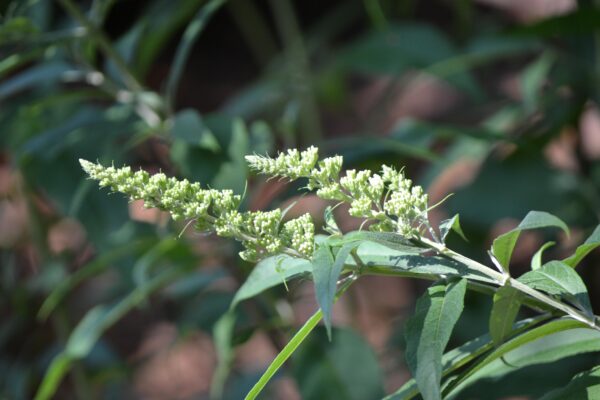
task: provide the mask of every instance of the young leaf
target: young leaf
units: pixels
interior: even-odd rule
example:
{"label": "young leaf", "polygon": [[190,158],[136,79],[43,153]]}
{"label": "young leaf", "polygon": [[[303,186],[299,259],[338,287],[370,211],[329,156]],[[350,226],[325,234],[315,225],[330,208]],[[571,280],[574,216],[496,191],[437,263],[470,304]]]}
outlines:
{"label": "young leaf", "polygon": [[542,266],[541,268],[527,273],[521,276],[518,280],[535,289],[544,291],[548,294],[562,296],[576,302],[578,306],[584,310],[590,315],[592,315],[591,305],[585,284],[575,270],[568,265],[560,261],[551,261]]}
{"label": "young leaf", "polygon": [[288,279],[292,279],[303,274],[309,273],[312,269],[311,263],[307,260],[295,258],[285,255],[279,255],[264,259],[256,265],[244,283],[237,291],[231,304],[230,309],[232,309],[240,302],[255,296],[268,289],[283,283]]}
{"label": "young leaf", "polygon": [[325,209],[324,214],[324,221],[325,223],[324,230],[333,235],[341,235],[342,233],[341,229],[338,226],[335,220],[335,218],[333,214],[333,209],[330,205]]}
{"label": "young leaf", "polygon": [[315,252],[313,258],[313,274],[316,298],[319,305],[323,313],[323,319],[330,339],[331,331],[331,315],[337,287],[337,282],[345,262],[351,252],[357,245],[357,243],[347,243],[338,252],[334,260],[331,247],[326,244],[319,247]]}
{"label": "young leaf", "polygon": [[586,240],[582,245],[578,246],[574,254],[567,258],[562,261],[571,267],[575,268],[584,257],[600,245],[600,225],[598,225],[592,233]]}
{"label": "young leaf", "polygon": [[445,243],[447,235],[451,231],[453,231],[466,241],[468,241],[461,228],[458,213],[451,218],[441,222],[439,227],[441,240]]}
{"label": "young leaf", "polygon": [[530,211],[516,228],[506,233],[501,235],[494,240],[492,247],[492,253],[506,272],[508,273],[510,260],[518,238],[521,232],[526,230],[549,227],[557,227],[561,229],[568,235],[569,231],[567,225],[560,219],[553,215],[545,212],[535,211]]}
{"label": "young leaf", "polygon": [[406,322],[406,340],[407,344],[406,357],[407,363],[416,381],[422,396],[426,400],[441,399],[442,355],[453,328],[462,312],[467,282],[464,278],[447,283],[440,281],[433,284],[417,302],[415,314]]}
{"label": "young leaf", "polygon": [[541,268],[542,264],[542,255],[545,250],[555,244],[555,242],[551,241],[550,241],[543,244],[534,255],[532,258],[531,263],[531,269],[534,270]]}
{"label": "young leaf", "polygon": [[513,324],[517,316],[520,307],[519,292],[511,286],[507,285],[500,287],[493,297],[493,304],[489,322],[489,326],[490,334],[495,345],[498,346],[503,343],[504,339],[509,336],[513,328]]}
{"label": "young leaf", "polygon": [[595,399],[600,398],[600,366],[596,366],[591,370],[578,374],[571,380],[567,386],[552,391],[543,396],[540,400],[551,400],[574,399]]}

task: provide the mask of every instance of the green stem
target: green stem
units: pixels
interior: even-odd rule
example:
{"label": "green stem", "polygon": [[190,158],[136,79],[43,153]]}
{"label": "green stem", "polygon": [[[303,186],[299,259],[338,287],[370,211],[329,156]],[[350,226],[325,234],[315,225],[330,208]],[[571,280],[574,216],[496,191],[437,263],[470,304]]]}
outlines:
{"label": "green stem", "polygon": [[[268,383],[281,367],[308,336],[321,320],[323,316],[322,312],[320,309],[312,315],[298,331],[278,355],[274,359],[258,381],[246,395],[245,400],[255,400]],[[348,289],[355,279],[348,279],[340,287],[336,296],[336,300]]]}
{"label": "green stem", "polygon": [[317,103],[312,86],[309,59],[300,28],[294,11],[292,2],[289,0],[271,0],[270,5],[274,14],[277,27],[285,47],[288,66],[288,73],[293,83],[292,88],[303,107],[302,112],[302,122],[304,126],[304,130],[303,137],[307,143],[316,143],[320,141],[322,136],[321,132],[320,119]]}
{"label": "green stem", "polygon": [[68,13],[72,15],[87,31],[93,40],[96,41],[103,53],[114,62],[116,67],[122,75],[124,82],[129,89],[136,93],[141,91],[142,87],[130,71],[125,61],[117,51],[112,46],[106,35],[93,24],[71,0],[58,0]]}
{"label": "green stem", "polygon": [[256,384],[252,388],[245,397],[245,400],[252,400],[256,398],[280,368],[294,352],[321,320],[323,316],[322,312],[320,309],[311,316],[272,362]]}
{"label": "green stem", "polygon": [[422,244],[426,245],[435,250],[440,254],[466,265],[470,268],[481,273],[485,274],[492,279],[500,286],[508,284],[523,293],[547,305],[568,315],[575,320],[582,322],[594,329],[600,330],[600,328],[596,325],[594,316],[591,318],[575,308],[561,302],[547,295],[532,288],[509,276],[496,271],[478,262],[468,258],[445,247],[445,245],[437,243],[425,238],[420,239]]}

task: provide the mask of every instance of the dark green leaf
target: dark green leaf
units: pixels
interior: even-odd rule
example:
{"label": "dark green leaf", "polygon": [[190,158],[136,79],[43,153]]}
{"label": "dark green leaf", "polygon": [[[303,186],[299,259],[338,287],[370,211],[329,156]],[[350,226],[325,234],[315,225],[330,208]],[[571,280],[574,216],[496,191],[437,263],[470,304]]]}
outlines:
{"label": "dark green leaf", "polygon": [[[448,398],[453,398],[469,385],[485,376],[489,376],[490,372],[487,368],[496,368],[495,366],[501,364],[506,367],[504,371],[511,370],[515,368],[506,365],[502,360],[504,356],[513,351],[521,348],[527,344],[562,331],[571,331],[575,329],[584,328],[589,331],[584,323],[568,318],[562,318],[547,323],[543,325],[528,331],[504,343],[491,353],[473,365],[466,371],[447,388],[448,392]],[[538,353],[544,348],[535,346]],[[592,331],[597,336],[600,332]]]}
{"label": "dark green leaf", "polygon": [[548,294],[561,296],[567,298],[568,300],[576,302],[579,307],[586,311],[589,315],[593,315],[590,302],[585,284],[575,270],[568,265],[560,261],[550,261],[539,269],[526,273],[517,279],[533,288],[547,292]]}
{"label": "dark green leaf", "polygon": [[574,254],[567,258],[562,261],[571,267],[575,268],[584,257],[600,245],[600,225],[598,225],[591,234],[582,245],[578,246]]}
{"label": "dark green leaf", "polygon": [[[470,362],[476,359],[493,348],[493,344],[489,334],[485,334],[474,339],[444,354],[442,358],[442,362],[443,370],[442,374],[444,377],[454,372]],[[419,392],[416,382],[413,378],[405,383],[403,386],[393,393],[387,396],[384,400],[400,400],[415,397]],[[531,327],[537,324],[542,320],[547,319],[547,317],[538,317],[524,320],[517,322],[513,327],[513,332],[515,333],[526,330]]]}
{"label": "dark green leaf", "polygon": [[177,113],[173,121],[172,134],[174,138],[182,140],[189,144],[197,146],[217,153],[221,149],[216,139],[203,123],[200,115],[196,110],[190,109],[186,109]]}
{"label": "dark green leaf", "polygon": [[100,305],[93,308],[89,311],[75,328],[68,339],[65,350],[56,356],[52,364],[56,368],[50,368],[45,375],[36,398],[40,400],[51,398],[56,390],[63,376],[69,369],[72,362],[87,356],[102,334],[130,311],[144,301],[153,292],[174,280],[181,275],[182,269],[173,268],[162,272],[148,281],[142,286],[136,288],[112,306]]}
{"label": "dark green leaf", "polygon": [[308,273],[312,270],[311,264],[306,260],[295,258],[285,255],[279,255],[264,259],[256,265],[244,283],[237,291],[230,307],[233,308],[241,301],[251,298],[268,289],[278,285],[283,284],[289,279]]}
{"label": "dark green leaf", "polygon": [[543,396],[540,400],[592,400],[600,398],[600,365],[590,370],[576,375],[569,383],[566,387],[555,390]]}
{"label": "dark green leaf", "polygon": [[510,286],[506,285],[499,288],[495,294],[493,300],[493,305],[490,317],[489,324],[490,334],[495,345],[498,346],[503,342],[505,338],[509,336],[512,331],[514,322],[517,316],[520,306],[520,292]]}
{"label": "dark green leaf", "polygon": [[422,397],[426,400],[441,399],[442,356],[453,329],[463,309],[463,304],[467,283],[466,279],[461,279],[445,283],[441,281],[433,284],[417,302],[415,314],[406,323],[406,339],[407,343],[406,356],[407,363],[419,387]]}
{"label": "dark green leaf", "polygon": [[172,106],[176,96],[178,86],[183,73],[186,62],[196,40],[212,16],[225,2],[224,0],[212,0],[202,6],[187,27],[179,43],[167,82],[166,87],[166,97]]}
{"label": "dark green leaf", "polygon": [[506,233],[501,235],[494,240],[492,247],[492,252],[494,256],[508,274],[511,256],[521,231],[526,230],[549,227],[557,227],[561,229],[568,235],[569,231],[567,226],[563,221],[551,214],[545,212],[535,211],[530,211],[516,228]]}
{"label": "dark green leaf", "polygon": [[348,329],[338,329],[334,331],[335,338],[332,342],[328,341],[326,333],[321,329],[314,332],[296,352],[293,357],[293,372],[298,384],[302,399],[309,400],[334,399],[339,400],[371,400],[380,399],[383,394],[383,385],[381,372],[376,356],[361,336]]}
{"label": "dark green leaf", "polygon": [[441,222],[439,227],[441,240],[445,243],[445,239],[450,231],[454,231],[455,232],[466,241],[468,241],[461,228],[458,213],[450,219],[445,220]]}

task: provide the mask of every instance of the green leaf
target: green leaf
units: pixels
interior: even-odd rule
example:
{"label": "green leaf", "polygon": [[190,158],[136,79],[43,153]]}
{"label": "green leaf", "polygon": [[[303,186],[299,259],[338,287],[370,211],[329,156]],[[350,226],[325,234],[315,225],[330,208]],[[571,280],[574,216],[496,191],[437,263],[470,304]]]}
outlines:
{"label": "green leaf", "polygon": [[230,142],[227,151],[228,162],[224,163],[215,177],[212,182],[212,186],[217,189],[230,189],[238,193],[243,193],[246,185],[246,179],[248,171],[247,164],[245,160],[245,155],[248,154],[249,146],[249,138],[245,123],[240,119],[235,119],[232,124],[232,133]]}
{"label": "green leaf", "polygon": [[575,303],[590,315],[593,314],[586,286],[575,270],[565,263],[558,261],[550,261],[538,269],[527,273],[518,278],[519,281],[526,284],[532,288],[544,291],[548,294],[562,296]]}
{"label": "green leaf", "polygon": [[357,70],[364,73],[390,75],[400,75],[408,70],[421,69],[448,81],[457,87],[473,95],[480,95],[480,89],[469,72],[469,64],[458,59],[459,55],[455,48],[444,33],[430,25],[411,23],[404,23],[400,25],[391,25],[386,29],[374,31],[349,46],[337,57],[342,68]]}
{"label": "green leaf", "polygon": [[324,212],[324,219],[325,225],[323,229],[332,235],[341,235],[342,233],[341,229],[340,229],[335,220],[334,214],[333,213],[333,209],[331,206],[327,206],[327,207]]}
{"label": "green leaf", "polygon": [[340,246],[349,243],[362,242],[367,241],[377,243],[385,246],[391,249],[416,254],[430,250],[428,249],[419,247],[408,239],[396,233],[386,232],[356,231],[352,231],[341,237],[333,237],[329,239],[328,243],[333,246]]}
{"label": "green leaf", "polygon": [[285,255],[277,255],[260,261],[254,268],[246,280],[236,293],[230,307],[232,309],[240,302],[255,296],[268,289],[278,285],[283,284],[288,280],[310,272],[312,267],[309,261],[292,257]]}
{"label": "green leaf", "polygon": [[541,268],[542,264],[542,255],[545,250],[555,244],[555,242],[551,241],[550,241],[543,244],[534,255],[532,258],[531,263],[531,269],[534,270]]}
{"label": "green leaf", "polygon": [[[508,370],[514,370],[514,368],[506,365],[506,363],[501,359],[514,350],[519,349],[528,344],[553,334],[564,331],[569,331],[581,328],[594,333],[594,335],[600,335],[600,332],[588,329],[586,325],[570,318],[563,318],[546,323],[536,328],[529,330],[518,336],[506,342],[473,365],[449,385],[445,390],[448,394],[447,398],[452,398],[465,388],[476,381],[492,374],[490,370],[500,364],[505,366]],[[543,347],[534,346],[537,352],[541,352]],[[596,340],[600,346],[600,341]]]}
{"label": "green leaf", "polygon": [[510,286],[506,285],[498,289],[493,298],[493,304],[489,321],[489,326],[490,334],[495,345],[498,346],[503,342],[505,338],[509,336],[512,331],[514,322],[520,308],[520,292]]}
{"label": "green leaf", "polygon": [[175,99],[179,83],[183,73],[186,62],[195,42],[206,25],[215,12],[225,3],[225,0],[211,0],[201,7],[187,27],[179,43],[167,82],[165,95],[172,107]]}
{"label": "green leaf", "polygon": [[571,380],[567,386],[555,390],[544,395],[540,400],[563,400],[567,399],[580,400],[588,399],[591,400],[600,398],[600,366],[596,366],[591,370],[578,374]]}
{"label": "green leaf", "polygon": [[150,294],[181,276],[183,269],[170,268],[154,277],[143,285],[136,288],[112,306],[100,305],[89,310],[70,335],[64,351],[56,356],[46,373],[36,396],[36,400],[45,400],[52,397],[65,374],[67,373],[73,361],[86,357],[103,333],[134,308],[144,301]]}
{"label": "green leaf", "polygon": [[574,254],[567,258],[562,261],[571,267],[575,268],[584,257],[600,245],[600,225],[598,225],[591,234],[582,245],[578,246]]}
{"label": "green leaf", "polygon": [[458,213],[451,218],[441,222],[439,227],[441,240],[445,243],[446,237],[451,230],[455,232],[466,241],[468,241],[461,228]]}
{"label": "green leaf", "polygon": [[331,247],[326,244],[319,247],[314,253],[312,262],[313,266],[313,274],[316,299],[323,313],[323,318],[328,335],[331,335],[331,320],[332,308],[336,292],[337,282],[346,260],[351,252],[357,245],[356,243],[347,243],[338,252],[334,258]]}
{"label": "green leaf", "polygon": [[[357,254],[365,266],[366,272],[385,275],[390,274],[397,276],[404,274],[409,277],[418,277],[425,274],[435,280],[440,275],[464,277],[470,279],[488,283],[495,283],[489,277],[477,271],[473,271],[466,265],[448,258],[437,256],[425,256],[417,254],[413,252],[405,252],[391,249],[387,246],[378,243],[370,242],[362,242],[357,249]],[[355,265],[354,259],[348,259],[348,265]]]}
{"label": "green leaf", "polygon": [[210,393],[212,399],[221,399],[223,391],[235,355],[232,343],[235,325],[235,312],[231,309],[222,315],[213,328],[213,335],[218,362],[211,382]]}
{"label": "green leaf", "polygon": [[328,341],[328,337],[323,329],[317,329],[298,351],[293,355],[293,375],[297,382],[302,400],[334,399],[339,400],[359,400],[380,399],[383,394],[383,383],[381,371],[377,358],[370,346],[360,335],[349,329],[338,329],[334,330],[335,338],[333,342]]}
{"label": "green leaf", "polygon": [[44,301],[39,311],[38,316],[40,319],[45,320],[68,293],[83,281],[101,273],[112,263],[123,257],[136,252],[149,245],[156,242],[153,240],[140,240],[121,247],[115,248],[110,252],[100,256],[89,263],[83,266],[70,275],[53,290]]}
{"label": "green leaf", "polygon": [[442,374],[442,357],[444,349],[447,344],[454,326],[463,310],[463,304],[467,283],[464,278],[446,283],[440,281],[433,284],[417,302],[415,314],[406,323],[406,340],[407,344],[406,355],[407,364],[413,375],[425,400],[441,399],[441,393],[440,386]]}
{"label": "green leaf", "polygon": [[556,57],[550,52],[545,52],[525,69],[520,78],[521,88],[523,95],[523,101],[525,108],[528,112],[533,112],[538,104],[543,85],[548,81],[548,75],[553,65],[556,61]]}
{"label": "green leaf", "polygon": [[506,272],[508,273],[511,256],[521,231],[526,230],[549,227],[557,227],[561,229],[568,235],[569,231],[567,226],[563,221],[551,214],[545,212],[535,211],[530,211],[516,228],[506,233],[501,235],[494,240],[492,247],[492,253]]}
{"label": "green leaf", "polygon": [[191,145],[194,145],[212,152],[216,152],[220,151],[220,146],[217,140],[207,127],[203,124],[201,116],[196,110],[190,109],[186,109],[177,113],[174,119],[171,131],[174,139],[179,139]]}
{"label": "green leaf", "polygon": [[[489,334],[484,334],[444,354],[442,358],[443,371],[441,376],[446,377],[487,352],[494,348]],[[416,396],[419,392],[416,382],[413,378],[405,383],[402,387],[386,397],[384,400],[397,400],[408,399]],[[538,316],[540,317],[526,319],[518,322],[513,326],[513,333],[518,333],[527,330],[541,321],[548,318],[547,316]]]}

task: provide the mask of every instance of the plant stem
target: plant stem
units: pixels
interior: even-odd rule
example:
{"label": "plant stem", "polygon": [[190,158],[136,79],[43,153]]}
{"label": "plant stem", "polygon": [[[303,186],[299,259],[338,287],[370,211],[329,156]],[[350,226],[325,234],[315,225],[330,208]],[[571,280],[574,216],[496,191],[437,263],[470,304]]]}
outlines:
{"label": "plant stem", "polygon": [[112,46],[105,34],[94,25],[71,0],[58,0],[68,13],[72,15],[88,32],[93,40],[96,41],[100,48],[108,58],[112,59],[116,67],[122,75],[124,82],[129,89],[136,93],[142,90],[142,87],[129,69],[125,61],[117,51]]}
{"label": "plant stem", "polygon": [[285,47],[286,59],[288,70],[289,78],[292,82],[292,90],[295,94],[302,105],[302,122],[304,126],[303,138],[308,143],[316,143],[320,141],[322,137],[320,118],[317,102],[314,93],[310,70],[309,59],[300,28],[294,11],[292,2],[289,0],[271,0],[270,5],[274,15],[277,28]]}
{"label": "plant stem", "polygon": [[426,238],[421,238],[419,242],[433,249],[442,255],[464,264],[474,270],[485,274],[496,282],[500,287],[508,284],[519,291],[568,315],[572,318],[588,325],[593,329],[600,330],[600,328],[596,325],[594,316],[591,318],[575,308],[561,302],[537,290],[532,288],[509,276],[496,271],[476,261],[466,257],[447,248],[445,245],[436,243]]}
{"label": "plant stem", "polygon": [[[323,316],[322,311],[319,309],[310,317],[283,349],[274,359],[258,381],[246,395],[245,400],[254,400],[260,394],[267,384],[282,366],[300,345],[308,336],[321,320]],[[335,298],[336,301],[350,286],[356,279],[348,279],[341,285]]]}

